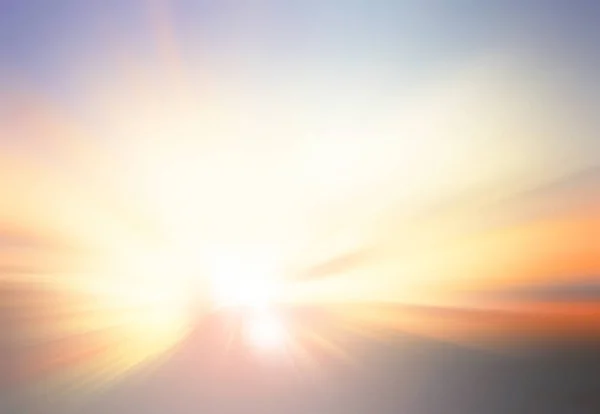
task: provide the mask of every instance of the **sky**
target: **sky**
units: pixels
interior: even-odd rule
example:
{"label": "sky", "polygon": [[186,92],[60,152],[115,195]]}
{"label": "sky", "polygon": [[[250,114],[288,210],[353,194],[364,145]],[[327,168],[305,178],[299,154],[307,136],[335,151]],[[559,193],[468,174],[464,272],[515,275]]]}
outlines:
{"label": "sky", "polygon": [[[487,412],[594,413],[600,403],[591,371],[599,366],[593,348],[600,332],[600,141],[598,137],[600,7],[591,1],[339,0],[166,1],[160,0],[0,0],[0,327],[1,331],[0,402],[10,412],[195,412],[236,413],[252,408],[264,412]],[[220,304],[268,297],[288,323],[296,351],[283,359],[254,356],[240,337],[249,316],[222,309]],[[235,334],[229,354],[221,355],[231,331]]]}

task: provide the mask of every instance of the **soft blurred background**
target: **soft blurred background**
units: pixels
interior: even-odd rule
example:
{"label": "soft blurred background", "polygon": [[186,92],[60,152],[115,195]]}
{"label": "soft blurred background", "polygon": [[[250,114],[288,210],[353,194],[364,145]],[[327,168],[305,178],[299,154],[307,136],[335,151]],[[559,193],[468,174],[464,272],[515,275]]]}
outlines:
{"label": "soft blurred background", "polygon": [[116,413],[355,413],[359,414],[600,413],[600,120],[600,4],[582,0],[219,0],[0,0],[0,414]]}

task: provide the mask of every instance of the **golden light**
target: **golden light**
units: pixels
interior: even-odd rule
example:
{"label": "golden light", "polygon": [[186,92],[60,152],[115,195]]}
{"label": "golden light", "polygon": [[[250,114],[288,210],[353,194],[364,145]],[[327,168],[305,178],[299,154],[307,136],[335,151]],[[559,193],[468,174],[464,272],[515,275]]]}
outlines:
{"label": "golden light", "polygon": [[[0,151],[0,226],[32,242],[52,240],[58,245],[77,246],[60,254],[43,248],[5,247],[0,251],[0,264],[8,269],[35,271],[36,278],[49,280],[42,289],[17,271],[13,279],[45,293],[43,301],[22,300],[23,314],[40,313],[39,321],[23,324],[29,331],[22,341],[40,340],[39,359],[28,357],[26,365],[39,376],[52,370],[83,387],[81,378],[106,386],[133,369],[167,355],[186,335],[197,315],[190,312],[190,302],[202,302],[197,307],[240,307],[250,309],[243,321],[245,339],[259,349],[283,349],[292,333],[298,338],[298,326],[288,327],[274,309],[275,304],[320,306],[342,303],[372,304],[343,310],[339,319],[375,332],[381,325],[392,331],[440,332],[437,316],[413,315],[386,309],[373,311],[372,303],[429,303],[439,307],[475,286],[492,289],[501,284],[574,274],[598,274],[598,253],[590,229],[598,227],[597,213],[581,218],[574,216],[562,222],[515,222],[493,230],[505,216],[508,223],[530,204],[520,203],[519,194],[556,177],[545,177],[552,170],[553,148],[545,148],[546,115],[535,123],[528,108],[530,99],[521,99],[510,73],[498,73],[496,62],[482,66],[480,62],[418,94],[410,105],[390,100],[389,108],[373,111],[371,101],[359,95],[343,104],[337,90],[322,89],[319,81],[313,94],[288,95],[261,90],[260,99],[246,101],[216,89],[213,96],[173,96],[178,82],[157,79],[144,80],[143,70],[116,83],[93,80],[102,92],[88,94],[90,101],[82,103],[95,125],[80,130],[70,118],[34,101],[21,129],[0,124],[0,131],[21,131],[13,142],[24,142],[22,154],[15,147]],[[312,278],[292,281],[294,271],[330,262],[342,264]],[[39,162],[27,148],[53,148],[61,169]],[[528,104],[512,116],[497,108]],[[56,338],[67,338],[53,350],[47,344]],[[355,251],[360,260],[342,260]],[[289,82],[303,89],[311,82]],[[45,297],[58,297],[59,307]],[[91,128],[101,139],[87,136]],[[212,285],[210,301],[205,285]],[[63,313],[50,320],[51,311]],[[87,334],[85,346],[78,343]]]}

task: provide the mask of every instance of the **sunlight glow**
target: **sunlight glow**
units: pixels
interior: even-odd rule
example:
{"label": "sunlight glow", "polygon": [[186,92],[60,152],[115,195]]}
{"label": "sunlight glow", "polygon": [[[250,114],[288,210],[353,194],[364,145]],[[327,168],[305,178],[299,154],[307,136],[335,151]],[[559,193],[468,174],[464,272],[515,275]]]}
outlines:
{"label": "sunlight glow", "polygon": [[[499,326],[467,311],[454,319],[424,306],[468,306],[468,293],[600,273],[600,256],[595,239],[600,222],[596,203],[587,212],[565,211],[563,216],[538,218],[537,210],[571,198],[549,192],[545,186],[570,171],[560,147],[553,148],[553,109],[538,101],[539,113],[531,114],[530,82],[516,82],[518,71],[478,59],[396,101],[396,94],[372,97],[369,84],[337,88],[328,74],[237,85],[215,69],[190,67],[174,78],[152,75],[155,65],[133,62],[112,76],[102,64],[82,91],[77,116],[35,97],[27,98],[21,116],[0,118],[0,153],[0,282],[14,283],[10,314],[29,318],[16,342],[35,342],[41,350],[34,355],[24,351],[28,379],[64,377],[79,389],[105,386],[172,351],[210,310],[239,306],[244,312],[242,328],[248,342],[260,349],[283,349],[290,336],[300,343],[298,322],[288,327],[273,308],[281,304],[298,309],[303,306],[327,310],[333,325],[363,333],[413,332],[424,336],[451,333],[460,339]],[[315,317],[307,323],[306,336],[321,347],[334,349],[331,331]],[[559,307],[560,314],[533,307],[530,315],[543,315],[548,325],[581,319],[581,315]],[[517,320],[506,315],[504,332],[510,332]],[[522,333],[538,320],[524,318]],[[593,308],[593,321],[600,321],[600,309]]]}
{"label": "sunlight glow", "polygon": [[218,307],[250,307],[254,309],[264,309],[273,304],[278,292],[278,284],[275,278],[272,264],[273,258],[261,260],[261,256],[257,254],[251,258],[246,255],[217,255],[213,260],[213,265],[211,273],[214,301]]}
{"label": "sunlight glow", "polygon": [[246,333],[248,341],[254,346],[260,349],[281,349],[285,344],[287,335],[286,330],[280,318],[279,319],[273,311],[264,311],[252,316],[246,323]]}

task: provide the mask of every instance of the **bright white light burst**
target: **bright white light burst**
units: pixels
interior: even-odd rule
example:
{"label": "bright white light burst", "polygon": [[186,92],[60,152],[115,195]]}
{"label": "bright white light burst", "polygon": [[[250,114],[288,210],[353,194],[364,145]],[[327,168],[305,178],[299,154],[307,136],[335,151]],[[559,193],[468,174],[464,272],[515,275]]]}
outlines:
{"label": "bright white light burst", "polygon": [[246,336],[248,341],[254,346],[260,349],[270,349],[268,350],[280,349],[285,345],[287,334],[283,322],[276,315],[273,311],[261,311],[247,320],[246,323]]}

